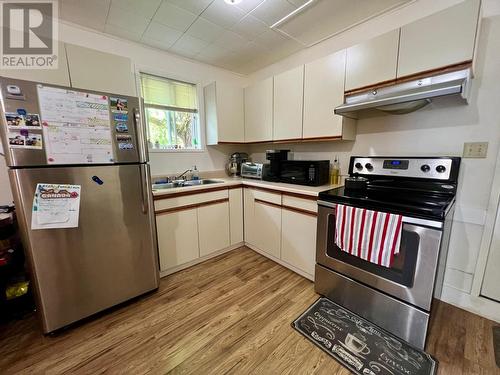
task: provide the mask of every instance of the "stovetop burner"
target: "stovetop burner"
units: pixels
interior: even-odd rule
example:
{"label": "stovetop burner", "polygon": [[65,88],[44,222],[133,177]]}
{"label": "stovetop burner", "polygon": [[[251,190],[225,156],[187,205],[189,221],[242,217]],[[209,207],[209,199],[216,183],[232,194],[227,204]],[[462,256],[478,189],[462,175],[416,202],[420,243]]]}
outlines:
{"label": "stovetop burner", "polygon": [[[319,193],[319,200],[350,205],[368,209],[437,220],[443,220],[454,202],[455,198],[460,158],[397,158],[374,157],[368,158],[352,157],[349,172],[350,176],[362,176],[368,178],[368,183],[365,189],[351,189],[342,187]],[[391,167],[396,164],[396,168]]]}

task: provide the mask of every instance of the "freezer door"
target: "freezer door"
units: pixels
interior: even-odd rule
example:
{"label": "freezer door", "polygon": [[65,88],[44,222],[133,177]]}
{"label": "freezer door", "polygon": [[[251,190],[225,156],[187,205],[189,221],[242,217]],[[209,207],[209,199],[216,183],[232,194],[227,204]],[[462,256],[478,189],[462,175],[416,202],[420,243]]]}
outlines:
{"label": "freezer door", "polygon": [[[141,113],[141,104],[139,98],[64,87],[8,78],[0,77],[0,135],[8,167],[32,167],[57,164],[62,165],[141,163],[147,162],[145,127]],[[78,105],[84,107],[93,107],[95,104],[85,99],[86,93],[107,99],[109,110],[109,127],[101,128],[105,133],[96,133],[92,123],[93,119],[89,117],[85,124],[75,124],[68,117],[68,111],[74,113],[77,109],[67,105],[66,97],[71,98],[73,93],[84,94],[77,101]],[[109,139],[111,140],[110,155],[111,161],[93,160],[91,154]],[[54,117],[53,112],[58,113],[58,120],[54,124],[66,124],[56,128],[45,125],[47,116]],[[50,92],[53,96],[50,100],[44,99],[51,105],[41,106],[40,92]],[[117,98],[128,107],[120,112],[115,111]],[[54,106],[66,110],[54,111]],[[39,120],[36,123],[30,120],[34,118]]]}
{"label": "freezer door", "polygon": [[[159,283],[156,235],[152,205],[152,195],[148,188],[149,174],[148,164],[115,166],[97,166],[24,169],[9,170],[24,241],[31,266],[44,332],[50,332],[95,313],[157,288]],[[36,183],[73,184],[82,186],[78,228],[31,230],[31,213]],[[93,176],[98,177],[102,184],[94,182]]]}

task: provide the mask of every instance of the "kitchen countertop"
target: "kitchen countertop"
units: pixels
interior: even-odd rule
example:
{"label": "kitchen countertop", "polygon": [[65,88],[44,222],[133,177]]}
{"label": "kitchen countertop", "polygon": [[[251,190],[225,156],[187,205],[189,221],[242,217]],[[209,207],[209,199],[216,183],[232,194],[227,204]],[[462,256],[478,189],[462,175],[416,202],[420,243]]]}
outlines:
{"label": "kitchen countertop", "polygon": [[203,185],[154,190],[153,192],[153,196],[158,197],[167,196],[171,194],[182,192],[192,192],[199,191],[200,193],[208,189],[225,186],[229,187],[234,186],[248,186],[259,187],[291,193],[313,196],[318,196],[319,192],[342,186],[341,184],[335,185],[331,185],[329,184],[315,187],[309,186],[290,184],[243,178],[235,178],[225,177],[216,179],[224,182]]}

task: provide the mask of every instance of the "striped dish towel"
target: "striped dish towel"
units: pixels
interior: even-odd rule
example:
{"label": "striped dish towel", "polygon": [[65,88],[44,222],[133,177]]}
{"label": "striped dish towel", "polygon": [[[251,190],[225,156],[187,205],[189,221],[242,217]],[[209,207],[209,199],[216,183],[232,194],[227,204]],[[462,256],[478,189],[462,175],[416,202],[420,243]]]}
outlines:
{"label": "striped dish towel", "polygon": [[335,244],[343,251],[375,264],[386,267],[391,267],[393,261],[394,255],[399,253],[401,237],[402,217],[401,215],[392,214],[337,204],[336,215],[336,219]]}

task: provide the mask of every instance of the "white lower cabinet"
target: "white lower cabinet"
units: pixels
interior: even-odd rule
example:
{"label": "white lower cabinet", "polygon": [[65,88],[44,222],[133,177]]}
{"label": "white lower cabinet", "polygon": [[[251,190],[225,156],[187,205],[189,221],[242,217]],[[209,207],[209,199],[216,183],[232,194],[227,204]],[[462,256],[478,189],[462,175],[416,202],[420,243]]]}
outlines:
{"label": "white lower cabinet", "polygon": [[229,212],[229,205],[227,201],[226,202],[204,205],[197,208],[198,212],[198,233],[200,253],[202,257],[224,248],[229,247],[230,243]]}
{"label": "white lower cabinet", "polygon": [[294,197],[284,194],[283,195],[249,188],[244,188],[244,220],[245,242],[265,254],[271,255],[274,260],[280,259],[280,263],[313,280],[314,276],[316,246],[317,204],[315,200]]}
{"label": "white lower cabinet", "polygon": [[317,218],[314,216],[293,211],[282,208],[281,253],[281,259],[292,266],[314,277],[316,246],[316,232]]}
{"label": "white lower cabinet", "polygon": [[197,214],[197,208],[192,209],[183,210],[160,214],[156,216],[158,242],[160,265],[160,270],[163,271],[194,260],[200,257],[197,230],[198,223]]}
{"label": "white lower cabinet", "polygon": [[[202,261],[211,255],[226,249],[231,245],[230,226],[230,212],[237,212],[241,215],[240,222],[241,226],[239,237],[236,233],[237,243],[242,242],[243,221],[242,200],[236,201],[229,199],[229,190],[222,190],[213,192],[199,193],[188,195],[165,197],[167,198],[155,200],[156,220],[160,265],[160,270],[163,276]],[[231,211],[231,201],[237,207]]]}
{"label": "white lower cabinet", "polygon": [[243,188],[239,188],[235,189],[229,189],[229,205],[230,213],[229,211],[230,229],[230,244],[232,245],[243,242],[244,238],[243,219]]}
{"label": "white lower cabinet", "polygon": [[261,250],[277,258],[280,258],[281,232],[281,208],[277,207],[270,203],[258,200],[254,200],[254,221],[256,234],[255,239],[255,245]]}
{"label": "white lower cabinet", "polygon": [[244,191],[244,241],[249,244],[256,246],[256,235],[254,215],[254,190],[245,188]]}

